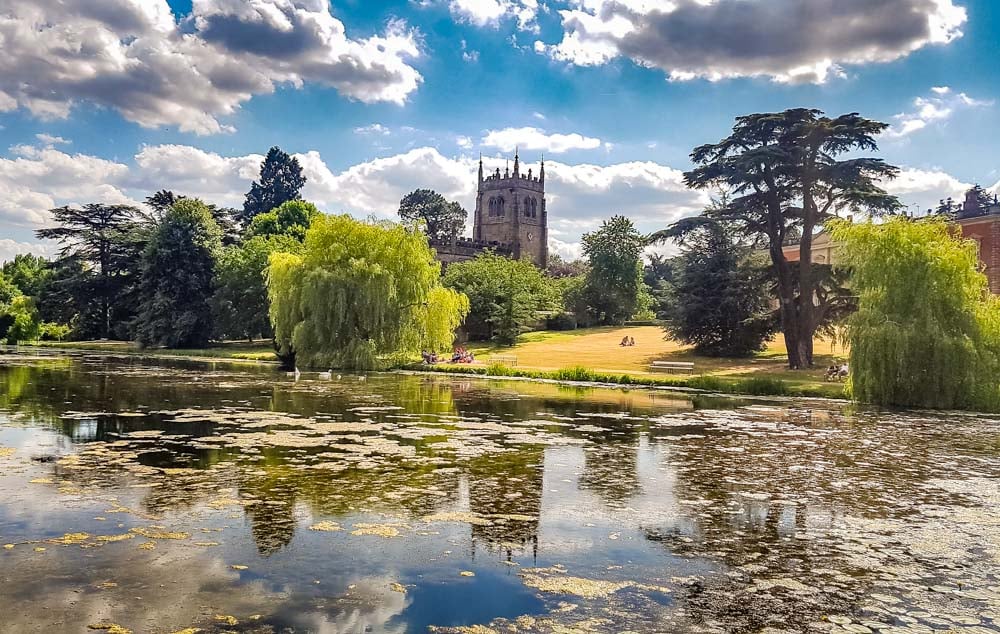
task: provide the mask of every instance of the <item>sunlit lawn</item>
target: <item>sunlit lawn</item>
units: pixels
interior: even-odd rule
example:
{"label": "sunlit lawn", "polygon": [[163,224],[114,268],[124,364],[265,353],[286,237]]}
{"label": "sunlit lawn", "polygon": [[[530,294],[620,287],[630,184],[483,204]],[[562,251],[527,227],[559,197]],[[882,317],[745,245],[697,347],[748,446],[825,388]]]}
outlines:
{"label": "sunlit lawn", "polygon": [[[600,372],[648,375],[652,361],[686,361],[695,363],[695,373],[739,377],[763,374],[770,377],[801,382],[823,382],[826,368],[834,358],[842,359],[846,354],[843,348],[828,341],[818,340],[814,346],[816,369],[804,372],[795,372],[787,370],[786,349],[780,337],[770,343],[766,351],[751,359],[725,359],[697,356],[687,347],[666,339],[662,328],[655,326],[638,326],[634,327],[605,327],[562,332],[534,332],[523,335],[515,347],[496,346],[486,343],[472,343],[467,346],[476,354],[478,360],[488,364],[491,358],[499,355],[516,357],[518,368],[548,370],[579,366]],[[635,347],[620,347],[620,342],[625,335],[636,340]]]}

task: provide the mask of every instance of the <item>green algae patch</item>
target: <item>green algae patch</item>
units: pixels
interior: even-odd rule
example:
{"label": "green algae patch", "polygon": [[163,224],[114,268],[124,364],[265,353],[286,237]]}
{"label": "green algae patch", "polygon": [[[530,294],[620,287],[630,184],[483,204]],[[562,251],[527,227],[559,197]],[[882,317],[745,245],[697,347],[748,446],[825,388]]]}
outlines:
{"label": "green algae patch", "polygon": [[308,526],[309,530],[324,532],[329,532],[342,531],[343,529],[338,523],[331,521],[322,521]]}
{"label": "green algae patch", "polygon": [[130,532],[148,539],[161,540],[183,540],[191,537],[190,533],[182,532],[168,531],[163,527],[137,527],[130,529]]}

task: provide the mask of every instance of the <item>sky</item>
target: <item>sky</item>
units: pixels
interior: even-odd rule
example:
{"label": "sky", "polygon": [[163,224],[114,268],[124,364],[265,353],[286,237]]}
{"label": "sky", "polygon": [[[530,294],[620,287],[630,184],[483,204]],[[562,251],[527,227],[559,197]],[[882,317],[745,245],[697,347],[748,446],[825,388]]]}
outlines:
{"label": "sky", "polygon": [[1000,189],[1000,2],[991,0],[290,0],[0,0],[0,261],[25,251],[53,255],[57,245],[37,240],[33,231],[50,224],[49,208],[94,202],[138,204],[158,188],[239,208],[268,148],[276,145],[299,158],[308,180],[302,195],[327,212],[393,218],[400,198],[415,188],[431,188],[473,210],[479,155],[490,169],[504,166],[518,147],[525,170],[545,158],[551,248],[565,257],[578,257],[581,235],[615,214],[626,214],[646,233],[698,212],[707,202],[707,193],[687,190],[682,181],[693,147],[724,138],[738,115],[812,106],[833,115],[855,112],[890,124],[874,154],[901,168],[900,177],[884,185],[915,211],[977,184]]}

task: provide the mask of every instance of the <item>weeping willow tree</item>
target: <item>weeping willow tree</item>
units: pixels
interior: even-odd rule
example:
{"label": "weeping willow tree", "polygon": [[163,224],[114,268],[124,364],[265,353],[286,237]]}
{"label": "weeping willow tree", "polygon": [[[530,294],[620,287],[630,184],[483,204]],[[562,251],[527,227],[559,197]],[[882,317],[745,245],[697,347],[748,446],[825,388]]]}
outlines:
{"label": "weeping willow tree", "polygon": [[467,297],[440,285],[440,269],[424,235],[391,223],[365,223],[346,216],[318,216],[307,231],[302,254],[272,253],[268,273],[268,291],[277,352],[287,365],[297,363],[305,366],[372,369],[411,359],[422,349],[442,350],[452,345],[454,332],[469,310]]}
{"label": "weeping willow tree", "polygon": [[848,321],[847,337],[851,350],[851,390],[856,399],[874,404],[939,408],[1000,409],[1000,301],[989,293],[986,277],[980,272],[975,242],[957,238],[951,228],[941,220],[914,221],[896,217],[882,224],[853,224],[839,220],[831,224],[833,239],[841,245],[845,264],[851,268],[853,286],[859,297],[859,309]]}

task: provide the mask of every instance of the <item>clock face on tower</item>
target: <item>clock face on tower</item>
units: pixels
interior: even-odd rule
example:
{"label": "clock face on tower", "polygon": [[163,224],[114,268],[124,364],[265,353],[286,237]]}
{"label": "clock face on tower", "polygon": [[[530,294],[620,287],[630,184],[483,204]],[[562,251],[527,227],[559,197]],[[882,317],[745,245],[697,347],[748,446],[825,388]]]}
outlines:
{"label": "clock face on tower", "polygon": [[529,242],[533,240],[533,236],[534,237],[532,232],[527,232],[526,237]]}

